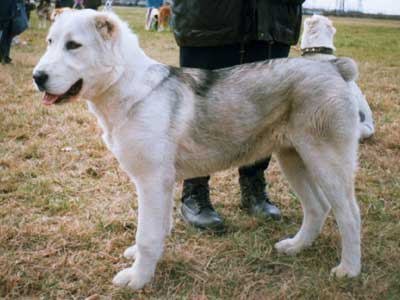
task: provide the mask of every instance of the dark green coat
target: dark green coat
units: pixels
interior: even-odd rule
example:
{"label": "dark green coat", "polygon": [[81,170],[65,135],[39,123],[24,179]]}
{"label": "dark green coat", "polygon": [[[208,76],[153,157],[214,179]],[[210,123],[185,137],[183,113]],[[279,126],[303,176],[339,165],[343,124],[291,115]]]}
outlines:
{"label": "dark green coat", "polygon": [[58,8],[68,7],[72,8],[74,3],[74,1],[72,0],[56,0],[55,3],[55,7]]}
{"label": "dark green coat", "polygon": [[13,19],[16,8],[16,1],[14,0],[0,0],[0,30],[6,29],[11,23],[12,19]]}
{"label": "dark green coat", "polygon": [[84,4],[85,8],[90,9],[92,9],[97,10],[99,6],[103,5],[101,0],[84,0]]}
{"label": "dark green coat", "polygon": [[302,9],[301,4],[306,0],[172,0],[172,23],[174,35],[178,45],[183,46],[200,47],[226,45],[254,40],[275,41],[289,45],[293,45],[297,43],[300,33]]}

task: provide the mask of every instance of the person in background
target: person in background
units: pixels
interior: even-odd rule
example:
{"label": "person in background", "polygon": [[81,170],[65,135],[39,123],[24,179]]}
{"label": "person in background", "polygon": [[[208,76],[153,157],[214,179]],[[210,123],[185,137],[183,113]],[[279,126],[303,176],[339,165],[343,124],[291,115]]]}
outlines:
{"label": "person in background", "polygon": [[55,8],[60,8],[67,7],[72,8],[74,4],[74,0],[56,0],[55,4]]}
{"label": "person in background", "polygon": [[5,64],[9,64],[12,60],[10,56],[11,45],[13,37],[12,32],[12,22],[14,15],[16,11],[16,0],[1,0],[0,3],[0,63]]}
{"label": "person in background", "polygon": [[35,1],[33,0],[26,0],[24,1],[25,5],[25,9],[28,21],[29,23],[30,19],[30,15],[31,11],[35,9],[36,8]]}
{"label": "person in background", "polygon": [[83,9],[85,8],[83,4],[83,1],[85,0],[74,0],[73,10],[74,9]]}
{"label": "person in background", "polygon": [[97,10],[99,6],[103,5],[101,0],[84,0],[84,4],[85,8],[90,9]]}
{"label": "person in background", "polygon": [[[192,0],[174,0],[171,7],[172,13],[172,25],[175,38],[180,50],[180,63],[181,67],[201,68],[210,70],[269,59],[288,57],[290,46],[297,43],[301,27],[302,9],[303,0],[284,0],[280,1],[272,0],[221,0],[217,1],[207,0],[200,1]],[[243,166],[239,168],[239,180],[241,195],[241,206],[251,215],[256,215],[266,218],[280,219],[280,210],[270,200],[266,191],[266,184],[264,173],[270,163],[270,156],[249,166]],[[209,176],[184,180],[181,202],[181,213],[184,220],[188,223],[200,229],[212,229],[219,231],[224,228],[220,217],[211,205],[209,194]]]}

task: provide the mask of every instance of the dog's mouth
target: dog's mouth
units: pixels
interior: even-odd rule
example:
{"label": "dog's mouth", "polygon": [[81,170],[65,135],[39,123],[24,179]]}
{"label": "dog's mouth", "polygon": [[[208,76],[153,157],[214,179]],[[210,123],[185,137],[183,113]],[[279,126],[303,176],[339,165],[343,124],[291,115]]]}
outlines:
{"label": "dog's mouth", "polygon": [[80,79],[74,83],[64,94],[58,95],[52,94],[45,92],[45,93],[42,100],[43,104],[48,106],[54,104],[60,104],[69,102],[71,100],[77,96],[81,90],[83,83],[83,81],[84,80]]}

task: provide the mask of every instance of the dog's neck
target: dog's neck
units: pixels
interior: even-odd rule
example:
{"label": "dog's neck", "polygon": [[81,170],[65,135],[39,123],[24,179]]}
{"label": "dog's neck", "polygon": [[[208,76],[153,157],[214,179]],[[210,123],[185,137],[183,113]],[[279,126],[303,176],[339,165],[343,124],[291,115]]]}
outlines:
{"label": "dog's neck", "polygon": [[322,47],[311,47],[307,48],[301,48],[301,56],[307,56],[319,54],[326,55],[334,55],[334,51],[332,48]]}
{"label": "dog's neck", "polygon": [[312,34],[305,31],[302,36],[301,43],[301,55],[309,58],[326,59],[326,60],[330,59],[335,58],[334,52],[335,48],[333,45],[333,36],[329,36],[319,35]]}
{"label": "dog's neck", "polygon": [[[110,80],[88,103],[89,109],[97,118],[100,126],[103,130],[105,135],[110,134],[114,128],[125,122],[128,108],[127,103],[131,105],[142,98],[145,93],[143,88],[146,80],[145,76],[146,72],[151,65],[157,64],[157,62],[148,57],[138,45],[136,36],[129,32],[130,37],[122,41],[119,49],[122,49],[117,62],[115,63],[116,67],[112,76],[109,76]],[[132,101],[132,95],[136,95],[134,101]],[[129,101],[125,100],[129,97]]]}

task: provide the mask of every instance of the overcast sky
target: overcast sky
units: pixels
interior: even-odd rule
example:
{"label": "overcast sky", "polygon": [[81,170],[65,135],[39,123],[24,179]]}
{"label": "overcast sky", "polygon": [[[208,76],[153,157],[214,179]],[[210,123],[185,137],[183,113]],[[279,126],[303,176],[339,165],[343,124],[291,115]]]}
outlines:
{"label": "overcast sky", "polygon": [[332,10],[339,9],[344,1],[346,11],[358,11],[364,13],[377,14],[400,15],[400,0],[306,0],[303,6],[306,8],[312,8]]}

